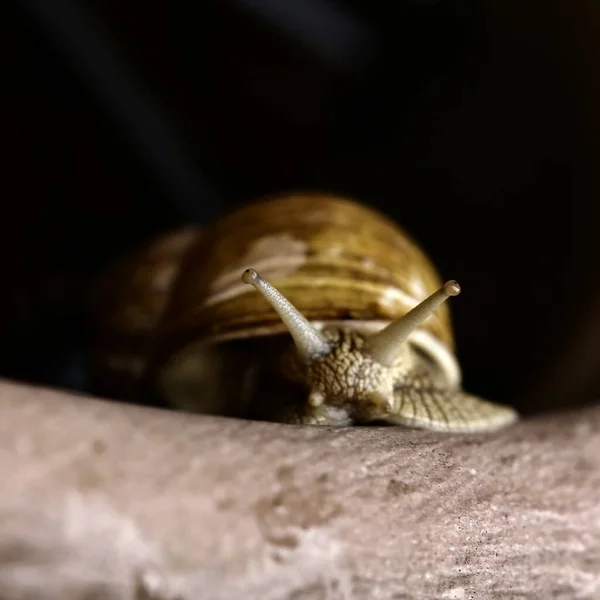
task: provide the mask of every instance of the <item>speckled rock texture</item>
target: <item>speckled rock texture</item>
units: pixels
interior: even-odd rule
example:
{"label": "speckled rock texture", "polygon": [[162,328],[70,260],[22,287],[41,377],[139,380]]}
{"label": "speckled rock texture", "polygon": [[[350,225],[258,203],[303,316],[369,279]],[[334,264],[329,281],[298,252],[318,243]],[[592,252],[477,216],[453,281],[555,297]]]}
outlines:
{"label": "speckled rock texture", "polygon": [[293,600],[328,599],[600,599],[600,406],[536,418],[492,435],[443,435],[392,427],[325,429],[213,418],[137,407],[3,382],[0,388],[0,600],[128,599]]}

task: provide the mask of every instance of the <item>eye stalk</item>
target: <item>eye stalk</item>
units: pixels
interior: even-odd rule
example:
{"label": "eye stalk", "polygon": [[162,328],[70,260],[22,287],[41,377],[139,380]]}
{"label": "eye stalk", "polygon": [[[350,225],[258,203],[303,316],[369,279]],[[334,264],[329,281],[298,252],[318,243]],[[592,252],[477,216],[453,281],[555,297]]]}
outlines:
{"label": "eye stalk", "polygon": [[293,339],[300,357],[305,363],[331,352],[331,347],[325,339],[310,323],[284,296],[265,280],[253,269],[247,269],[242,275],[242,281],[247,284],[252,285],[269,303],[278,314],[288,329]]}
{"label": "eye stalk", "polygon": [[402,350],[402,346],[412,332],[416,329],[443,303],[451,296],[457,296],[461,291],[460,285],[455,280],[450,280],[434,293],[423,301],[402,317],[391,323],[382,330],[368,339],[365,345],[365,352],[384,366],[393,366]]}

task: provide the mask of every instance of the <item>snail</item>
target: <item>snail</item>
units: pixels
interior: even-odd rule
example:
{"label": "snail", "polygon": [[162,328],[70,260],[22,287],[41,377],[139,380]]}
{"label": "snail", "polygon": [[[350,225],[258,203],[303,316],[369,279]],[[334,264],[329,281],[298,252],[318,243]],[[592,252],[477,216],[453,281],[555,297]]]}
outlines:
{"label": "snail", "polygon": [[447,300],[461,293],[457,281],[443,282],[427,256],[407,232],[383,213],[350,198],[314,193],[296,193],[265,198],[234,210],[207,228],[191,227],[163,235],[109,273],[96,289],[94,364],[97,380],[117,382],[118,393],[156,394],[173,407],[188,411],[300,424],[339,426],[377,423],[451,432],[491,431],[511,424],[519,417],[513,408],[471,395],[462,388]]}

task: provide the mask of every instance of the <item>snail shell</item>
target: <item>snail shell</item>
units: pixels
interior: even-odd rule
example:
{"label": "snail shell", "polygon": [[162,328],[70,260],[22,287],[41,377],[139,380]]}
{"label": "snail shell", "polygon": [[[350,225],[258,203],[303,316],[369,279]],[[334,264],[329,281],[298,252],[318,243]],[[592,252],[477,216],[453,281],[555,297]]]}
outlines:
{"label": "snail shell", "polygon": [[120,261],[103,276],[94,281],[89,294],[88,312],[92,341],[89,354],[91,385],[98,394],[136,400],[143,393],[141,387],[152,352],[161,320],[170,299],[173,285],[179,272],[182,260],[191,245],[202,239],[202,231],[195,227],[189,227],[164,234],[144,245]]}
{"label": "snail shell", "polygon": [[97,321],[106,338],[101,353],[105,365],[134,364],[138,372],[128,371],[129,380],[142,382],[177,407],[192,411],[303,423],[336,425],[380,421],[430,429],[464,431],[495,429],[515,421],[515,411],[465,393],[461,387],[461,371],[454,354],[454,341],[446,299],[461,290],[456,282],[443,283],[429,259],[407,232],[380,212],[349,199],[319,194],[293,194],[274,197],[242,207],[205,230],[190,229],[164,237],[121,268],[121,281],[129,280],[103,318]]}

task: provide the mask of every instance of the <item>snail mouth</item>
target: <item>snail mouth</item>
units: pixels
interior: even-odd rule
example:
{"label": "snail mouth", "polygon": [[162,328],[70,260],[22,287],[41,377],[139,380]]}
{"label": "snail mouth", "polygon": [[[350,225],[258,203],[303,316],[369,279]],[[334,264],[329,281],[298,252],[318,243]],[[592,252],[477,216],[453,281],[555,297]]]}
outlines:
{"label": "snail mouth", "polygon": [[393,406],[391,400],[385,395],[379,392],[375,392],[370,395],[369,400],[373,412],[376,412],[383,416],[388,415],[392,412]]}
{"label": "snail mouth", "polygon": [[391,413],[391,409],[388,407],[382,407],[370,405],[363,411],[355,416],[356,421],[367,423],[376,421],[385,420]]}
{"label": "snail mouth", "polygon": [[365,423],[382,420],[389,416],[392,411],[392,406],[388,399],[382,394],[374,394],[370,397],[357,399],[342,398],[328,399],[325,403],[328,407],[332,409],[346,412],[351,419],[357,423]]}

